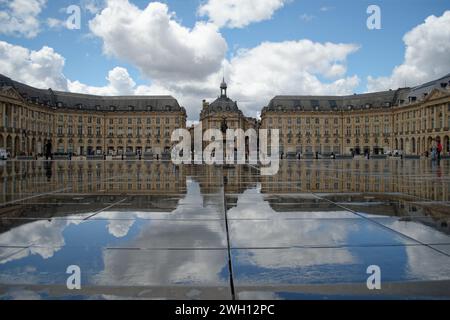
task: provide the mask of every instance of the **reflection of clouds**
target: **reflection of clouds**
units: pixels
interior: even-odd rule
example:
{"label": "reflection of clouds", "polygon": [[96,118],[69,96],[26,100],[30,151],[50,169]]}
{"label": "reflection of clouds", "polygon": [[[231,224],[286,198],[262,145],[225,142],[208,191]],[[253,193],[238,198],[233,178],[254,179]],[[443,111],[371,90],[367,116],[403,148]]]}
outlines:
{"label": "reflection of clouds", "polygon": [[[95,281],[100,285],[156,285],[179,284],[196,284],[209,285],[226,284],[228,275],[222,276],[223,270],[227,268],[226,239],[223,225],[217,221],[209,222],[154,220],[148,220],[137,236],[124,246],[137,248],[154,247],[182,247],[186,248],[211,247],[225,248],[221,250],[107,250],[103,253],[104,270],[95,277]],[[180,218],[197,213],[203,209],[208,209],[205,213],[216,213],[220,212],[206,203],[198,182],[187,179],[187,193],[184,198],[179,201],[177,208],[170,213],[170,218]],[[132,212],[135,218],[149,219],[149,212]],[[128,225],[121,225],[122,235]],[[217,208],[217,201],[213,206]]]}
{"label": "reflection of clouds", "polygon": [[111,212],[109,213],[110,219],[108,219],[108,225],[107,227],[110,234],[117,238],[122,238],[126,236],[131,228],[134,224],[136,220],[120,220],[118,219],[122,216],[120,212]]}
{"label": "reflection of clouds", "polygon": [[13,289],[9,291],[2,295],[0,295],[0,299],[17,300],[41,300],[41,297],[39,293],[33,291],[21,289]]}
{"label": "reflection of clouds", "polygon": [[286,268],[293,268],[326,265],[348,264],[355,263],[357,259],[346,249],[325,249],[309,248],[307,249],[297,249],[255,250],[241,250],[237,251],[236,258],[239,264],[248,265],[254,265],[258,267],[275,269]]}
{"label": "reflection of clouds", "polygon": [[221,273],[223,269],[227,267],[226,250],[216,250],[212,251],[204,250],[161,250],[145,251],[123,250],[106,250],[103,257],[105,268],[95,278],[96,285],[134,285],[138,286],[149,285],[190,284],[215,285],[221,284],[226,285],[228,275],[222,276]]}
{"label": "reflection of clouds", "polygon": [[66,244],[65,243],[63,232],[68,226],[73,224],[77,225],[83,222],[80,220],[68,220],[56,219],[51,221],[43,220],[35,221],[21,225],[1,234],[0,235],[0,244],[5,245],[23,246],[36,245],[44,245],[47,247],[34,247],[30,249],[23,250],[17,254],[5,260],[0,261],[3,264],[10,261],[23,258],[31,254],[38,254],[44,259],[51,258],[58,249]]}
{"label": "reflection of clouds", "polygon": [[[413,278],[433,280],[446,279],[450,279],[450,258],[427,247],[406,247],[405,249],[407,257],[407,271]],[[416,222],[408,221],[399,221],[397,220],[386,224],[386,226],[395,230],[412,238],[427,244],[438,243],[449,243],[449,236],[431,227]]]}
{"label": "reflection of clouds", "polygon": [[231,237],[233,247],[243,248],[273,247],[280,246],[329,246],[342,245],[348,243],[347,239],[350,232],[357,232],[360,227],[356,224],[351,224],[340,221],[336,222],[320,220],[307,220],[303,221],[279,219],[272,219],[269,221],[231,221]]}
{"label": "reflection of clouds", "polygon": [[[334,223],[320,219],[300,221],[293,221],[280,218],[283,213],[275,213],[258,189],[244,191],[239,197],[236,206],[230,210],[230,216],[259,219],[264,218],[271,218],[270,221],[245,221],[235,220],[231,222],[231,238],[233,247],[248,248],[305,245],[333,245],[345,243],[350,232],[358,230],[358,226],[345,223]],[[346,250],[320,250],[316,249],[308,250],[295,251],[295,252],[288,250],[240,250],[237,257],[240,263],[248,264],[268,268],[289,268],[327,264],[343,264],[350,263],[354,260],[352,255]]]}
{"label": "reflection of clouds", "polygon": [[238,293],[239,300],[280,300],[281,298],[275,292],[265,291],[243,291]]}
{"label": "reflection of clouds", "polygon": [[421,242],[428,244],[450,243],[450,237],[444,233],[429,226],[424,225],[420,223],[412,221],[401,221],[394,218],[395,220],[389,223],[385,223],[386,226]]}
{"label": "reflection of clouds", "polygon": [[[248,189],[238,196],[237,202],[237,206],[232,208],[228,212],[228,217],[232,219],[264,219],[280,217],[315,218],[321,219],[326,218],[357,218],[354,214],[345,210],[321,211],[316,210],[312,211],[305,211],[312,208],[304,209],[300,207],[298,211],[294,211],[278,212],[273,209],[269,201],[265,197],[266,195],[261,193],[260,187],[256,189]],[[281,204],[286,202],[290,203],[289,198],[294,196],[283,195]],[[302,199],[312,201],[316,199],[307,195],[302,195]],[[297,205],[302,206],[301,202]],[[298,199],[296,196],[294,199]],[[275,204],[279,204],[277,201]],[[313,207],[314,204],[310,206]]]}
{"label": "reflection of clouds", "polygon": [[407,274],[413,278],[423,280],[437,280],[450,279],[450,258],[427,247],[406,247],[407,263],[406,270]]}

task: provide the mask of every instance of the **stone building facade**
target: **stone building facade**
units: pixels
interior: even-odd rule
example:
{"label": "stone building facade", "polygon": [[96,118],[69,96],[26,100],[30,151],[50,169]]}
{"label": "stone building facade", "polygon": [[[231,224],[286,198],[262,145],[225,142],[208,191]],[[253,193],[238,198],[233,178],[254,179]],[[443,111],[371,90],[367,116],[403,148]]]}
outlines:
{"label": "stone building facade", "polygon": [[261,119],[261,129],[280,129],[280,151],[283,155],[314,154],[364,154],[368,153],[377,154],[389,151],[398,150],[411,155],[423,155],[438,141],[442,142],[446,155],[450,152],[449,136],[450,118],[450,74],[442,78],[414,88],[404,88],[382,92],[345,96],[277,96],[271,100],[268,106],[263,109]]}
{"label": "stone building facade", "polygon": [[[450,153],[450,74],[441,78],[416,87],[347,96],[276,96],[263,108],[260,121],[245,116],[238,106],[227,94],[227,85],[224,80],[220,87],[220,96],[211,103],[204,101],[200,116],[203,131],[214,128],[221,130],[225,124],[227,129],[280,129],[280,153],[285,157],[290,156],[322,154],[376,154],[397,150],[409,155],[423,155],[438,142],[442,143],[445,155]],[[186,128],[186,112],[172,96],[132,96],[106,97],[37,89],[0,75],[0,148],[6,149],[13,156],[32,156],[43,154],[46,141],[51,140],[53,152],[78,155],[141,155],[148,158],[160,158],[172,148],[171,135],[175,129]]]}
{"label": "stone building facade", "polygon": [[119,155],[123,154],[146,155],[159,157],[162,153],[171,149],[172,145],[170,139],[172,133],[176,128],[186,128],[186,112],[172,96],[137,96],[105,97],[36,89],[14,81],[4,76],[0,76],[0,148],[5,148],[14,156],[24,155],[31,156],[44,153],[44,145],[48,139],[52,142],[53,153],[68,153],[78,155]]}
{"label": "stone building facade", "polygon": [[204,131],[208,129],[217,129],[221,130],[224,122],[228,129],[241,129],[245,131],[252,128],[257,129],[258,123],[256,119],[245,116],[242,111],[238,108],[238,104],[227,96],[227,85],[224,79],[220,87],[220,95],[216,100],[211,103],[209,103],[204,100],[200,116],[200,122],[202,123],[202,127]]}

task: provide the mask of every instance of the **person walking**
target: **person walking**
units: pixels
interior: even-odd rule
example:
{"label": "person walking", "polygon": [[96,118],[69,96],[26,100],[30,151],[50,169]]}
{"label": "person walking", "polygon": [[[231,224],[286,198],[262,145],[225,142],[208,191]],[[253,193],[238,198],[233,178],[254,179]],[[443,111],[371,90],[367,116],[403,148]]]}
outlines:
{"label": "person walking", "polygon": [[437,154],[437,150],[436,146],[433,146],[431,150],[431,157],[432,161],[435,161],[436,159]]}
{"label": "person walking", "polygon": [[438,141],[437,148],[437,160],[440,161],[441,159],[441,154],[443,149],[442,145],[440,141]]}

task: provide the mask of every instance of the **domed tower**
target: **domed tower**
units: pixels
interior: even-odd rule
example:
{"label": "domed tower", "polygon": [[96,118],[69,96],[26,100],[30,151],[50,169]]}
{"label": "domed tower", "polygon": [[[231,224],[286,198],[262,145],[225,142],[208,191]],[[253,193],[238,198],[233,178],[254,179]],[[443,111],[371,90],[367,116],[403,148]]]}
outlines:
{"label": "domed tower", "polygon": [[223,79],[221,85],[220,84],[221,93],[220,97],[225,98],[227,97],[227,85],[224,78]]}

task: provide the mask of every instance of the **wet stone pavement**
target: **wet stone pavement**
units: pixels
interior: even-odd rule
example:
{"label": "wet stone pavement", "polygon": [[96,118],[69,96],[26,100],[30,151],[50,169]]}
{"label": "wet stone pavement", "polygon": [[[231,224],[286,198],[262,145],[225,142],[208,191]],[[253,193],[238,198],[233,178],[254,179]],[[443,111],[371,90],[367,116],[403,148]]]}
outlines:
{"label": "wet stone pavement", "polygon": [[[425,160],[388,160],[283,161],[278,175],[263,177],[254,166],[175,166],[171,162],[117,161],[52,162],[20,161],[0,163],[0,299],[317,299],[391,299],[450,299],[450,162],[444,160],[438,165]],[[368,290],[367,285],[367,267],[380,266],[382,290]],[[68,276],[67,267],[77,265],[81,271],[81,290],[69,290],[66,285]]]}

